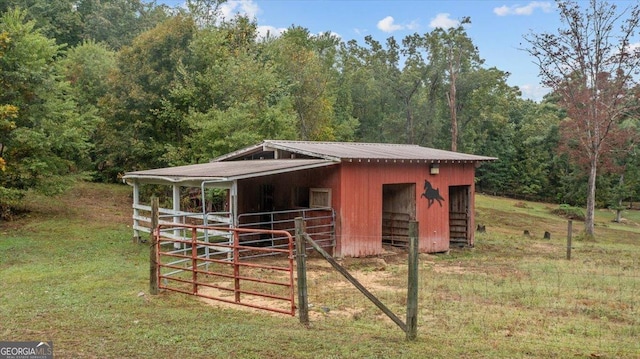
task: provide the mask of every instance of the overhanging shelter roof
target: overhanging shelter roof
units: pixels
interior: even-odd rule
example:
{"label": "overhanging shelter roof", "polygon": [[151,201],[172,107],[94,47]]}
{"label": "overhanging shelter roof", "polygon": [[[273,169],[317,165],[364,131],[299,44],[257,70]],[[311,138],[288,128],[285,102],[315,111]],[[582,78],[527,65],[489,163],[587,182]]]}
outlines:
{"label": "overhanging shelter roof", "polygon": [[128,183],[178,184],[184,186],[200,186],[204,181],[211,186],[229,186],[233,180],[271,175],[333,165],[342,162],[398,162],[433,163],[478,163],[496,160],[497,158],[429,148],[416,145],[372,143],[266,140],[261,143],[216,158],[209,163],[138,171],[125,173],[123,179]]}
{"label": "overhanging shelter roof", "polygon": [[334,142],[298,141],[265,140],[260,144],[252,146],[218,157],[213,161],[232,161],[240,159],[279,158],[318,158],[335,161],[347,162],[378,161],[386,162],[393,161],[444,162],[480,162],[497,160],[497,158],[429,148],[416,145],[399,144]]}
{"label": "overhanging shelter roof", "polygon": [[191,186],[198,187],[204,182],[214,185],[218,184],[222,185],[240,179],[264,176],[315,168],[329,166],[338,162],[322,159],[290,159],[288,160],[269,160],[214,162],[207,163],[130,172],[125,173],[123,179],[128,183],[177,184],[184,186]]}

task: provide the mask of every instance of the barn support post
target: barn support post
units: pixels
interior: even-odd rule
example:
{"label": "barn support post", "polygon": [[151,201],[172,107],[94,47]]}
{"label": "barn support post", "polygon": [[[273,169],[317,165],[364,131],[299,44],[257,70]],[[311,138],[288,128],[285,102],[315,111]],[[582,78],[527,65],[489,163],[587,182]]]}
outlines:
{"label": "barn support post", "polygon": [[138,182],[134,182],[133,185],[133,238],[133,243],[140,243],[141,241],[139,227],[139,208],[138,210],[140,194]]}
{"label": "barn support post", "polygon": [[159,223],[159,199],[154,196],[151,199],[151,217],[150,240],[150,294],[154,295],[158,294],[158,273],[157,252],[158,248],[157,239],[159,235],[158,225]]}
{"label": "barn support post", "polygon": [[239,223],[238,216],[238,184],[237,180],[234,180],[231,186],[229,193],[230,198],[229,209],[230,214],[232,223],[232,227],[238,227]]}
{"label": "barn support post", "polygon": [[306,268],[306,243],[303,235],[305,231],[304,220],[300,217],[295,217],[295,234],[296,256],[296,266],[298,290],[298,306],[300,323],[308,327],[309,325],[308,298]]}
{"label": "barn support post", "polygon": [[[173,191],[172,202],[174,214],[173,219],[173,223],[180,224],[184,222],[182,217],[176,214],[181,211],[180,194],[180,186],[175,184],[173,186]],[[175,229],[174,234],[177,238],[181,237],[181,229]],[[174,243],[174,249],[180,249],[181,245],[180,243]]]}
{"label": "barn support post", "polygon": [[567,247],[566,258],[567,260],[571,260],[571,249],[572,243],[571,245],[572,239],[572,220],[568,220],[568,224],[567,243]]}
{"label": "barn support post", "polygon": [[409,221],[409,242],[408,265],[408,287],[407,292],[406,339],[408,340],[415,340],[417,336],[418,297],[418,257],[419,247],[418,222],[414,221]]}

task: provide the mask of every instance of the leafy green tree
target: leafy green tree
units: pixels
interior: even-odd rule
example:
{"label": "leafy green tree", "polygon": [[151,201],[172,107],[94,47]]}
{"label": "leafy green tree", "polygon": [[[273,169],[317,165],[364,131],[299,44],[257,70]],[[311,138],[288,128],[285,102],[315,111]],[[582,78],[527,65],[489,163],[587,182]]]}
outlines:
{"label": "leafy green tree", "polygon": [[185,4],[191,17],[195,19],[196,23],[203,27],[208,28],[214,27],[219,20],[220,10],[221,5],[227,1],[225,0],[186,0]]}
{"label": "leafy green tree", "polygon": [[96,159],[99,169],[99,178],[110,181],[116,181],[118,173],[139,168],[163,167],[169,165],[164,157],[168,145],[178,146],[181,142],[187,125],[183,118],[164,116],[161,112],[165,102],[178,82],[182,61],[196,29],[191,17],[177,16],[136,37],[131,46],[127,46],[118,52],[116,69],[109,78],[109,91],[103,99],[105,126],[99,129],[97,136],[100,140],[96,145]]}
{"label": "leafy green tree", "polygon": [[55,59],[59,56],[60,47],[35,29],[35,22],[26,20],[26,12],[16,9],[4,13],[0,19],[0,32],[2,40],[0,44],[0,117],[0,156],[3,160],[3,169],[0,173],[0,203],[6,204],[4,195],[34,189],[50,194],[57,193],[70,179],[67,175],[80,173],[78,165],[87,160],[89,134],[92,127],[75,112],[76,106],[69,96],[69,85],[60,75]]}
{"label": "leafy green tree", "polygon": [[337,47],[338,39],[328,34],[317,36],[311,35],[307,29],[300,27],[291,27],[269,45],[275,60],[276,68],[280,77],[286,81],[286,90],[297,116],[297,129],[299,138],[305,140],[332,140],[336,138],[333,126],[334,114],[334,106],[336,102],[336,73],[332,71],[335,61],[334,55]]}
{"label": "leafy green tree", "polygon": [[[14,119],[17,117],[18,108],[16,106],[9,104],[4,104],[0,103],[0,139],[7,139],[16,126]],[[3,58],[11,40],[7,32],[2,32],[0,35],[0,59]],[[3,142],[0,142],[0,171],[6,171],[6,162],[3,157],[4,150],[4,146]]]}
{"label": "leafy green tree", "polygon": [[284,81],[278,75],[269,44],[256,43],[256,23],[244,17],[237,17],[216,27],[210,27],[199,30],[189,47],[189,56],[185,61],[180,83],[170,95],[164,112],[185,118],[188,130],[183,147],[173,149],[172,161],[180,159],[189,163],[205,161],[211,158],[260,141],[265,138],[277,138],[292,139],[296,137],[295,112]]}
{"label": "leafy green tree", "polygon": [[[449,110],[451,137],[451,144],[450,149],[457,152],[459,136],[459,126],[458,113],[460,109],[458,102],[458,91],[461,84],[460,78],[470,72],[478,70],[484,61],[480,58],[479,53],[477,48],[467,34],[464,26],[471,23],[470,18],[465,17],[456,28],[453,27],[446,30],[441,28],[434,29],[431,33],[425,34],[425,39],[430,50],[430,60],[435,67],[444,74],[448,87],[445,93]],[[465,84],[470,85],[473,83],[469,81]]]}
{"label": "leafy green tree", "polygon": [[[486,134],[483,130],[484,126],[483,122],[490,121],[513,121],[513,106],[519,99],[520,92],[506,83],[509,74],[494,68],[479,68],[462,73],[457,79],[456,102],[456,121],[459,129],[457,149],[467,152],[476,152],[486,138]],[[442,96],[446,101],[446,110],[441,111],[448,114],[448,121],[443,117],[443,123],[451,124],[450,110],[448,96]],[[445,87],[450,86],[445,83]],[[445,127],[449,129],[450,125]]]}
{"label": "leafy green tree", "polygon": [[[384,47],[370,36],[365,37],[365,42],[369,48],[364,52],[366,64],[371,67],[378,86],[390,92],[391,98],[384,96],[381,97],[392,104],[383,116],[385,122],[382,126],[391,129],[402,129],[404,132],[393,134],[389,140],[410,143],[416,143],[416,128],[417,124],[416,117],[416,100],[419,96],[421,90],[424,86],[428,70],[423,53],[424,43],[419,35],[412,35],[404,38],[401,45],[392,37],[388,38]],[[405,58],[403,67],[400,64],[400,59]]]}
{"label": "leafy green tree", "polygon": [[0,0],[0,12],[4,12],[12,8],[19,7],[27,12],[26,19],[35,21],[35,26],[43,35],[56,41],[60,45],[64,44],[70,47],[76,46],[87,40],[93,40],[106,43],[113,49],[118,49],[131,42],[134,37],[163,21],[170,15],[170,9],[165,5],[159,5],[154,1],[132,0]]}
{"label": "leafy green tree", "polygon": [[35,25],[42,35],[54,40],[59,44],[66,44],[72,46],[80,42],[82,38],[83,25],[81,15],[77,10],[78,0],[0,0],[0,13],[8,11],[13,8],[20,8],[26,12],[25,19],[34,21]]}
{"label": "leafy green tree", "polygon": [[96,162],[95,144],[102,141],[102,135],[106,132],[104,114],[109,111],[102,110],[101,99],[107,96],[109,90],[108,77],[115,70],[116,60],[116,53],[111,50],[103,43],[97,43],[91,39],[69,50],[64,58],[59,61],[64,75],[70,85],[70,93],[76,101],[77,112],[86,123],[91,125],[91,163],[85,166],[94,171],[102,164]]}
{"label": "leafy green tree", "polygon": [[98,107],[100,99],[107,95],[109,90],[108,81],[108,77],[115,68],[116,62],[116,53],[108,48],[104,43],[98,43],[93,40],[87,40],[79,45],[68,50],[64,59],[60,60],[66,79],[70,82],[73,92],[73,94],[80,107],[86,110],[90,107]]}
{"label": "leafy green tree", "polygon": [[[557,192],[562,180],[569,178],[563,166],[567,162],[557,157],[555,150],[558,143],[558,127],[564,113],[556,106],[550,102],[537,103],[516,97],[514,90],[505,84],[501,88],[508,92],[502,93],[494,89],[489,93],[484,93],[482,87],[474,93],[480,97],[475,100],[480,103],[477,108],[481,111],[466,111],[477,120],[466,127],[473,128],[473,147],[469,152],[492,155],[500,158],[496,162],[485,164],[479,168],[477,174],[479,189],[493,193],[532,200],[556,200]],[[564,198],[561,203],[569,203]]]}
{"label": "leafy green tree", "polygon": [[514,163],[514,190],[512,195],[528,199],[539,200],[547,200],[554,199],[555,193],[551,180],[551,167],[553,162],[558,141],[557,133],[562,114],[560,109],[553,104],[544,102],[539,104],[529,100],[514,100],[511,115],[512,121],[515,125],[516,135],[512,145],[518,153]]}
{"label": "leafy green tree", "polygon": [[134,38],[144,32],[152,29],[169,18],[169,11],[165,6],[157,5],[155,1],[131,0],[81,0],[76,2],[76,11],[80,16],[82,23],[81,39],[75,43],[68,44],[75,45],[84,40],[92,40],[105,43],[112,49],[117,50],[126,45],[130,45]]}
{"label": "leafy green tree", "polygon": [[350,115],[358,124],[355,135],[358,140],[366,142],[391,142],[386,129],[388,118],[387,113],[393,105],[395,98],[390,91],[386,91],[379,81],[379,76],[374,65],[373,58],[368,49],[359,45],[355,39],[345,43],[340,43],[339,56],[340,77],[347,88],[347,93],[340,97],[348,100]]}

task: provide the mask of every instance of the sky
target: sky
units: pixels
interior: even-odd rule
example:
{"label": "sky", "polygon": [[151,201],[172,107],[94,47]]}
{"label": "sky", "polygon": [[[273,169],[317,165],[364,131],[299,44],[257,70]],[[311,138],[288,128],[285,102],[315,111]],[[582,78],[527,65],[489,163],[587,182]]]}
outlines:
{"label": "sky", "polygon": [[[259,32],[277,34],[294,25],[306,28],[313,34],[331,32],[337,35],[345,42],[354,39],[363,44],[365,36],[370,35],[381,43],[392,36],[399,42],[406,36],[414,33],[425,34],[437,27],[447,28],[457,26],[462,18],[470,16],[471,24],[466,27],[467,33],[477,47],[486,68],[495,67],[510,74],[507,81],[509,85],[519,87],[524,98],[540,101],[549,90],[540,85],[538,68],[533,59],[524,49],[529,46],[523,36],[533,33],[556,33],[561,24],[554,1],[466,0],[437,1],[433,0],[359,0],[228,0],[221,10],[223,16],[230,19],[237,13],[249,16],[257,21]],[[183,5],[185,0],[156,0],[173,7]],[[629,1],[620,0],[619,2],[629,5]]]}

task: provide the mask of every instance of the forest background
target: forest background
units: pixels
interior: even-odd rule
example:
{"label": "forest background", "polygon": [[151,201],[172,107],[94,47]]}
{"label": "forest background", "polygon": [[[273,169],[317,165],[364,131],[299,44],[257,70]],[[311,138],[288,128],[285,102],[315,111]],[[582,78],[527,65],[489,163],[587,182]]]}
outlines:
{"label": "forest background", "polygon": [[[118,183],[123,172],[198,163],[266,139],[407,143],[500,158],[477,169],[476,190],[497,195],[577,206],[586,205],[589,167],[575,155],[579,134],[566,129],[567,115],[558,92],[551,91],[540,103],[522,98],[519,88],[507,85],[508,72],[485,66],[479,50],[464,30],[473,17],[463,19],[458,27],[381,40],[370,36],[346,41],[330,33],[314,34],[302,26],[294,25],[278,36],[259,37],[255,20],[240,16],[225,21],[216,16],[221,0],[191,0],[180,8],[139,0],[0,0],[0,219],[13,216],[25,191],[34,190],[56,195],[76,179]],[[640,200],[640,165],[637,154],[640,119],[638,111],[630,111],[614,124],[618,137],[600,158],[596,197],[597,207],[622,208],[622,202]],[[629,91],[640,90],[637,81]]]}

